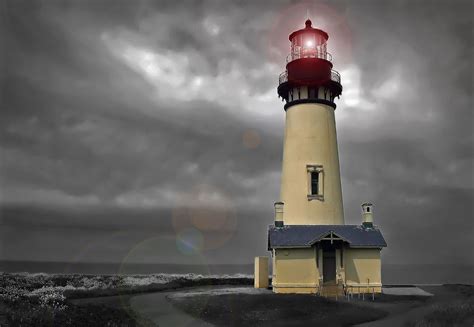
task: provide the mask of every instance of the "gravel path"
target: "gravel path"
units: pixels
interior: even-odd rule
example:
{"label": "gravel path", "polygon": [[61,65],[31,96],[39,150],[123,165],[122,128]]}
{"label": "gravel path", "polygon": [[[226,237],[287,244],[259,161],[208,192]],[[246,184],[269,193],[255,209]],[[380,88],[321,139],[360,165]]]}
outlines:
{"label": "gravel path", "polygon": [[[195,327],[209,327],[213,325],[197,319],[174,307],[169,301],[167,297],[176,295],[177,294],[185,294],[186,291],[177,292],[175,291],[170,291],[168,292],[159,292],[135,296],[130,299],[130,306],[137,314],[150,320],[160,327],[165,327],[169,326],[172,327],[178,326]],[[189,291],[191,293],[199,292],[201,288],[197,288]],[[208,287],[204,287],[202,290],[211,289]]]}
{"label": "gravel path", "polygon": [[171,326],[204,327],[214,326],[206,322],[197,319],[178,309],[170,303],[169,298],[177,298],[192,297],[202,295],[206,295],[243,294],[257,294],[271,293],[271,290],[261,289],[257,289],[247,286],[239,287],[217,286],[206,286],[187,289],[154,293],[143,295],[133,296],[130,300],[130,307],[139,315],[152,321],[161,327]]}

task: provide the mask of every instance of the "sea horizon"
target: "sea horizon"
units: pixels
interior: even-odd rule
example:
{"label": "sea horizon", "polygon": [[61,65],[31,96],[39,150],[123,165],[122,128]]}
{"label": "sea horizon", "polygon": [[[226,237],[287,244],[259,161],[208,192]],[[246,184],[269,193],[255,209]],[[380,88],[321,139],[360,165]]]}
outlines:
{"label": "sea horizon", "polygon": [[[212,264],[208,265],[163,263],[128,263],[124,264],[113,262],[104,263],[86,262],[37,261],[4,260],[0,260],[0,272],[11,273],[31,273],[64,274],[106,275],[123,274],[127,275],[144,274],[184,274],[221,275],[244,274],[253,274],[253,263],[243,264]],[[474,284],[474,265],[462,264],[382,264],[382,283],[395,285],[404,284]]]}

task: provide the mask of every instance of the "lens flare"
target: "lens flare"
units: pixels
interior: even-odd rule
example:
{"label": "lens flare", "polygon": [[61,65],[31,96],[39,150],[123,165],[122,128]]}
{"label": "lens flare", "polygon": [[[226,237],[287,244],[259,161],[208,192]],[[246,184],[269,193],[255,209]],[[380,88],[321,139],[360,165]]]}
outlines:
{"label": "lens flare", "polygon": [[[229,241],[233,236],[237,227],[237,223],[236,208],[232,202],[232,198],[224,191],[214,186],[205,184],[200,184],[193,187],[187,195],[175,202],[175,206],[172,210],[172,225],[177,235],[181,235],[184,231],[193,229],[199,232],[203,239],[203,251],[212,250],[221,247]],[[180,246],[186,246],[179,241]],[[219,203],[219,206],[214,205]]]}
{"label": "lens flare", "polygon": [[259,134],[256,130],[249,129],[244,132],[242,136],[242,141],[245,147],[250,149],[254,149],[258,147],[261,143],[261,138]]}
{"label": "lens flare", "polygon": [[176,239],[176,243],[178,250],[182,253],[186,255],[194,255],[199,254],[203,250],[204,240],[202,233],[198,230],[194,228],[190,228],[182,231],[177,234]]}

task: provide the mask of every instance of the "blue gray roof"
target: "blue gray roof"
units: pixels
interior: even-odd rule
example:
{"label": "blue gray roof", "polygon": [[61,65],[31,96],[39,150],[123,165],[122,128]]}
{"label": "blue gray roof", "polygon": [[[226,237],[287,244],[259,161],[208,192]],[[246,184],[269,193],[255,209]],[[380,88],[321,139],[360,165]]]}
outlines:
{"label": "blue gray roof", "polygon": [[286,225],[283,227],[277,227],[270,225],[268,233],[268,245],[269,249],[275,248],[296,247],[310,247],[332,232],[334,237],[339,237],[348,243],[349,247],[376,248],[386,247],[387,245],[380,231],[375,228],[367,228],[360,225]]}

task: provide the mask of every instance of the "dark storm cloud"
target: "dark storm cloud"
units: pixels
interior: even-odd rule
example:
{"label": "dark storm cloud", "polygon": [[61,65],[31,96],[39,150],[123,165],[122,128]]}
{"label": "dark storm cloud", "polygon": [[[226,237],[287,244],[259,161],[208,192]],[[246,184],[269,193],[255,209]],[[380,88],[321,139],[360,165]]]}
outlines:
{"label": "dark storm cloud", "polygon": [[[214,260],[224,260],[226,251],[245,253],[245,261],[265,251],[265,225],[272,221],[272,202],[278,199],[284,118],[281,102],[275,97],[276,78],[283,67],[288,46],[287,33],[301,26],[307,7],[328,32],[336,67],[342,74],[344,91],[336,109],[346,222],[359,223],[359,203],[372,200],[376,205],[376,222],[382,227],[390,246],[384,254],[392,261],[462,262],[462,254],[452,257],[447,249],[469,248],[473,240],[467,237],[448,244],[436,243],[454,222],[459,230],[472,231],[472,67],[470,2],[408,2],[370,1],[319,3],[188,1],[89,1],[73,2],[37,1],[6,1],[5,10],[5,63],[2,74],[0,137],[3,258],[33,258],[28,252],[43,241],[43,260],[64,260],[71,253],[79,253],[83,245],[68,248],[66,234],[80,240],[81,230],[94,231],[88,240],[93,243],[116,232],[124,232],[122,246],[108,245],[94,259],[105,260],[109,251],[116,260],[142,240],[159,234],[170,247],[179,231],[173,224],[176,208],[219,207],[226,214],[210,214],[217,222],[234,213],[238,223],[223,246],[206,250]],[[432,244],[435,253],[427,256],[420,244],[420,234]],[[187,214],[195,218],[185,226],[202,226],[203,214]],[[53,243],[65,244],[63,252],[55,254]],[[172,257],[162,252],[164,262]]]}
{"label": "dark storm cloud", "polygon": [[[360,7],[349,9],[348,14],[356,27],[353,31],[354,41],[354,60],[361,72],[361,92],[368,101],[375,104],[373,110],[359,112],[339,123],[340,148],[346,216],[346,220],[356,222],[360,219],[355,213],[358,203],[370,198],[376,205],[376,220],[383,228],[390,247],[384,252],[389,259],[398,262],[438,262],[440,254],[445,262],[463,262],[462,257],[472,259],[472,254],[466,252],[453,254],[452,249],[472,247],[473,186],[472,69],[471,43],[468,31],[472,29],[472,18],[462,12],[471,5],[463,2],[414,2],[408,8],[405,2],[381,3],[375,6],[363,1]],[[470,232],[456,240],[444,242],[446,231],[453,227]],[[377,9],[377,18],[366,15],[366,11]],[[391,87],[383,88],[387,81],[393,80]],[[428,246],[435,249],[427,253]]]}
{"label": "dark storm cloud", "polygon": [[[242,145],[242,135],[249,129],[271,128],[266,124],[257,124],[234,108],[228,109],[205,101],[179,102],[150,100],[151,88],[134,72],[130,77],[130,68],[119,62],[113,66],[104,59],[115,60],[89,35],[81,36],[82,31],[62,22],[53,23],[38,14],[45,11],[51,15],[59,10],[46,7],[29,13],[37,24],[32,26],[29,17],[20,15],[24,8],[12,10],[10,17],[12,64],[17,63],[15,71],[9,72],[5,94],[9,102],[5,113],[10,119],[3,122],[9,125],[2,129],[6,158],[3,164],[10,173],[5,176],[5,184],[32,183],[36,186],[57,189],[71,195],[98,197],[103,200],[137,188],[141,189],[154,185],[169,189],[185,187],[191,183],[219,183],[232,192],[249,192],[235,184],[231,187],[217,175],[225,176],[227,171],[252,177],[262,171],[261,161],[265,159],[275,164],[264,169],[278,169],[279,146],[271,131],[258,131],[260,140],[268,151],[252,151]],[[180,40],[180,29],[193,30],[180,21],[178,27],[172,25],[162,38],[171,35],[189,47],[189,40]],[[71,52],[71,42],[90,39],[83,50],[78,43],[77,48]],[[177,173],[190,165],[195,167],[192,177]],[[113,85],[113,79],[126,79],[125,85]],[[237,157],[248,157],[247,164],[233,160]],[[30,73],[24,66],[30,65],[40,72]],[[71,171],[80,173],[81,178],[70,178]],[[79,66],[83,69],[75,72],[71,67]],[[35,160],[27,160],[30,155],[35,155]],[[70,9],[66,8],[66,17],[70,16]],[[46,48],[40,46],[46,38]],[[43,79],[40,84],[33,79]],[[177,47],[173,51],[184,50]],[[281,136],[281,128],[276,134]],[[24,60],[21,55],[30,57]]]}

